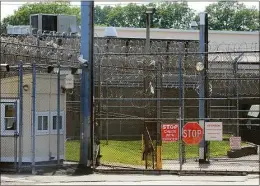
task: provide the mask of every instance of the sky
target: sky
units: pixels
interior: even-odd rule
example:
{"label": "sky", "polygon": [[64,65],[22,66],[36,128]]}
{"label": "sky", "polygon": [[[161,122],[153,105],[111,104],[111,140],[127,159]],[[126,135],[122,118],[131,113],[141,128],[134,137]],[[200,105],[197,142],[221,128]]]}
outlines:
{"label": "sky", "polygon": [[[1,5],[1,19],[2,19],[8,16],[8,15],[12,15],[14,12],[16,10],[26,2],[12,2],[14,1],[4,2],[2,0]],[[210,1],[212,2],[188,2],[189,6],[193,9],[194,9],[199,12],[204,11],[206,6],[214,2]],[[242,2],[249,7],[253,6],[257,6],[255,7],[259,8],[259,1],[254,1],[256,2]],[[119,4],[120,0],[119,2],[115,2],[116,1],[112,2],[95,2],[95,4],[104,5],[108,4],[112,5]],[[70,3],[75,6],[80,6],[80,2],[74,2],[76,1]],[[139,3],[146,3],[144,2],[136,2]],[[120,4],[125,4],[125,2],[124,2]],[[153,0],[149,1],[152,2],[152,1]]]}

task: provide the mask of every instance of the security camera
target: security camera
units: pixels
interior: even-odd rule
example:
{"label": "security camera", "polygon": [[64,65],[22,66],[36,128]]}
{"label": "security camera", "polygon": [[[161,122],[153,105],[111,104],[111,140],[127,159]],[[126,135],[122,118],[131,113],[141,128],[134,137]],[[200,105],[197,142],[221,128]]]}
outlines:
{"label": "security camera", "polygon": [[8,64],[1,64],[0,68],[1,66],[1,71],[9,72],[10,70],[10,68]]}
{"label": "security camera", "polygon": [[84,59],[82,55],[79,57],[78,56],[78,61],[83,65],[87,65],[88,63],[89,62],[85,59]]}

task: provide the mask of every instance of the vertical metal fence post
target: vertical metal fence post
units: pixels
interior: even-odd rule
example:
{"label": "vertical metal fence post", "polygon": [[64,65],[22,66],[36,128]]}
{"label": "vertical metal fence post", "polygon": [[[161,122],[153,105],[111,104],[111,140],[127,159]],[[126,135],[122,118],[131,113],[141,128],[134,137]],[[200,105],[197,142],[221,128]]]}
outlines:
{"label": "vertical metal fence post", "polygon": [[[109,110],[108,105],[108,100],[106,100],[106,119],[107,117],[106,122],[106,145],[108,145],[109,141],[108,143],[109,137],[109,131],[108,116],[108,108]],[[106,82],[106,98],[110,97],[109,96],[108,91],[108,82]]]}
{"label": "vertical metal fence post", "polygon": [[[14,136],[14,168],[17,172],[18,170],[18,168],[17,163],[18,165],[17,158],[18,160],[17,153],[17,146],[18,148],[17,144],[17,140],[18,136],[17,126],[15,127]],[[18,106],[18,102],[17,99],[14,103],[14,107],[16,111],[17,111]],[[18,113],[16,112],[16,118],[15,116],[16,122],[17,123],[19,119],[18,117]]]}
{"label": "vertical metal fence post", "polygon": [[60,65],[58,65],[57,82],[57,116],[56,120],[57,136],[57,164],[59,167],[60,163],[60,122],[62,126],[62,124],[60,118],[60,88],[61,90],[60,83]]}
{"label": "vertical metal fence post", "polygon": [[204,67],[204,68],[200,74],[199,98],[199,123],[203,130],[203,138],[201,142],[200,141],[199,152],[199,163],[206,163],[207,146],[207,142],[205,140],[205,132],[204,128],[205,124],[205,119],[207,116],[207,108],[206,99],[205,99],[207,95],[206,93],[208,87],[206,81],[207,61],[207,57],[205,54],[207,48],[206,48],[208,43],[207,42],[207,13],[203,12],[201,13],[200,14],[200,42],[201,62],[203,63]]}
{"label": "vertical metal fence post", "polygon": [[236,97],[236,119],[237,117],[236,124],[236,136],[239,136],[239,109],[240,111],[239,106],[239,95],[238,82],[237,77],[238,79],[237,75],[238,67],[238,60],[236,60],[235,63],[235,77],[236,81],[235,79],[236,83],[235,85]]}
{"label": "vertical metal fence post", "polygon": [[19,154],[18,165],[18,169],[19,173],[21,171],[22,161],[22,151],[23,153],[22,148],[23,128],[23,66],[22,62],[20,62],[19,67]]}
{"label": "vertical metal fence post", "polygon": [[82,65],[81,88],[81,115],[82,113],[81,122],[82,122],[81,127],[81,141],[80,164],[81,166],[90,168],[90,163],[93,153],[90,151],[93,150],[92,144],[93,136],[92,132],[93,126],[93,120],[92,122],[93,117],[92,113],[93,97],[93,92],[92,94],[93,89],[92,85],[93,85],[92,79],[93,75],[93,64],[92,66],[93,60],[93,33],[94,33],[93,29],[94,25],[93,26],[94,1],[81,1],[81,20],[82,24],[81,26],[82,30],[81,39],[81,46],[80,50],[82,55],[84,59],[86,59],[88,63],[88,67],[83,65]]}
{"label": "vertical metal fence post", "polygon": [[[180,53],[179,58],[179,79],[178,77],[179,81],[179,155],[180,171],[182,170],[183,160],[183,146],[182,135],[183,119],[184,119],[183,116],[183,84],[182,60],[182,56]],[[179,49],[179,51],[181,54],[183,46],[180,44]]]}
{"label": "vertical metal fence post", "polygon": [[156,77],[157,90],[156,94],[158,99],[157,98],[157,103],[156,107],[157,111],[157,141],[156,148],[157,146],[156,155],[156,169],[158,170],[162,169],[162,145],[161,128],[161,103],[160,98],[161,98],[162,80],[162,63],[159,61],[157,61],[157,74],[156,72],[157,79]]}
{"label": "vertical metal fence post", "polygon": [[33,69],[32,67],[32,124],[31,128],[32,126],[31,132],[32,136],[31,140],[32,148],[32,174],[34,174],[36,173],[35,168],[35,135],[36,119],[36,65],[34,62],[32,65]]}

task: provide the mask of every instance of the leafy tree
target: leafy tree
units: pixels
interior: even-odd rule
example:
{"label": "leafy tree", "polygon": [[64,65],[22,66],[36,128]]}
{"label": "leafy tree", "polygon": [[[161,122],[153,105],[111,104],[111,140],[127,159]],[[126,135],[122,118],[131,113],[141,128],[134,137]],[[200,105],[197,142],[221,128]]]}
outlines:
{"label": "leafy tree", "polygon": [[[199,15],[195,16],[195,10],[191,9],[186,2],[176,3],[178,2],[166,2],[162,3],[151,3],[148,5],[138,5],[134,3],[131,3],[125,6],[118,5],[113,7],[111,6],[95,6],[94,15],[94,24],[97,25],[108,26],[125,27],[146,28],[146,18],[145,11],[147,6],[152,6],[156,8],[156,12],[151,18],[151,27],[160,28],[188,29],[192,20],[199,21]],[[231,1],[221,2],[211,4],[205,8],[209,15],[209,29],[214,30],[231,30],[235,31],[252,30],[257,30],[259,27],[259,11],[255,8],[249,9],[242,3]],[[9,24],[14,25],[29,25],[29,18],[30,14],[46,13],[47,14],[59,14],[76,15],[80,24],[80,7],[71,7],[69,2],[46,2],[42,3],[26,4],[22,6],[10,16],[4,19],[1,25],[1,30],[4,30],[4,27]]]}
{"label": "leafy tree", "polygon": [[109,14],[113,9],[113,7],[109,6],[104,6],[102,9],[102,7],[97,5],[96,7],[95,5],[94,14],[94,23],[97,25],[106,25],[107,23],[107,19]]}
{"label": "leafy tree", "polygon": [[109,12],[107,19],[107,23],[108,25],[112,25],[120,27],[145,27],[145,5],[139,6],[137,4],[131,3],[126,6],[115,6],[112,11]]}
{"label": "leafy tree", "polygon": [[252,9],[246,8],[246,6],[242,3],[240,3],[232,1],[228,1],[224,2],[220,2],[212,4],[206,7],[206,12],[208,12],[209,18],[209,29],[214,30],[227,30],[240,31],[244,31],[257,30],[259,26],[259,13],[257,9],[255,8],[250,8]]}
{"label": "leafy tree", "polygon": [[192,20],[193,20],[195,15],[195,11],[188,7],[188,6],[187,2],[179,3],[171,3],[167,2],[169,3],[164,3],[160,4],[157,8],[156,14],[155,14],[157,25],[160,28],[165,28],[184,29],[188,29]]}

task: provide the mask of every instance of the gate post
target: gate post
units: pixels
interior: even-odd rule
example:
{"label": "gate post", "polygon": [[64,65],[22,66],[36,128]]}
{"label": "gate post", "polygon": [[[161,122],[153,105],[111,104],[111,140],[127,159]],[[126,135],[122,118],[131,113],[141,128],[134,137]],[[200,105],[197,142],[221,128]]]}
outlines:
{"label": "gate post", "polygon": [[32,152],[32,174],[36,174],[35,167],[35,136],[36,120],[36,65],[37,64],[33,63],[32,68],[32,123],[31,136]]}
{"label": "gate post", "polygon": [[24,63],[20,62],[19,67],[19,150],[18,167],[18,172],[22,171],[21,170],[22,162],[22,138],[23,134],[22,136],[23,130],[23,64]]}
{"label": "gate post", "polygon": [[207,88],[208,90],[207,81],[207,77],[208,62],[207,55],[208,49],[207,51],[208,39],[208,14],[204,12],[203,12],[201,13],[200,14],[200,54],[201,62],[203,65],[203,69],[200,73],[200,77],[199,96],[199,121],[200,125],[203,129],[203,138],[201,142],[200,141],[199,152],[199,163],[207,163],[207,143],[205,140],[205,120],[208,116],[207,115],[207,99],[206,101],[207,95]]}
{"label": "gate post", "polygon": [[81,46],[80,50],[82,57],[87,62],[82,63],[81,90],[81,131],[81,140],[80,165],[84,167],[91,167],[91,160],[93,161],[93,130],[93,90],[93,38],[93,28],[94,1],[81,1],[81,20],[82,24],[81,27],[82,29],[81,34]]}
{"label": "gate post", "polygon": [[[60,88],[61,90],[60,81],[60,65],[58,61],[58,65],[57,82],[57,117],[56,121],[57,135],[57,166],[61,165],[60,164],[60,121],[61,123],[60,118],[60,95],[61,93]],[[64,128],[63,130],[65,130]]]}
{"label": "gate post", "polygon": [[[178,77],[179,85],[179,139],[179,156],[180,170],[182,170],[182,166],[185,160],[183,156],[183,152],[185,152],[184,145],[183,147],[182,134],[182,129],[184,125],[184,91],[183,74],[183,69],[182,54],[180,54],[179,57],[178,61],[179,73],[179,79]],[[179,52],[182,53],[183,47],[181,42],[179,45]]]}

